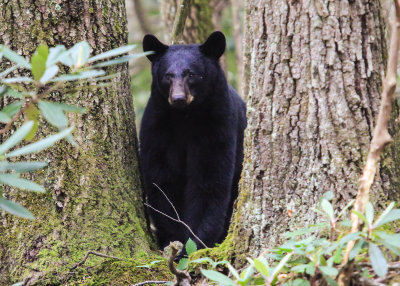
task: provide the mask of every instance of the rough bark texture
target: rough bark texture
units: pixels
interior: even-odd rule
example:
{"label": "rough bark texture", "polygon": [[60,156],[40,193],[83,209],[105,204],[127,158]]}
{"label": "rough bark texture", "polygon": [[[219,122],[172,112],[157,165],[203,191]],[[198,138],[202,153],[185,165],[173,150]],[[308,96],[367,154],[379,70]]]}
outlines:
{"label": "rough bark texture", "polygon": [[[64,142],[58,144],[46,153],[35,155],[35,159],[49,159],[50,167],[33,177],[47,188],[45,195],[9,190],[5,193],[6,197],[14,199],[32,211],[37,218],[34,222],[21,219],[0,212],[0,285],[8,285],[29,276],[54,275],[54,283],[75,263],[82,259],[88,249],[119,257],[127,258],[149,251],[147,228],[142,202],[142,197],[137,155],[137,141],[127,65],[121,65],[109,71],[119,73],[110,87],[80,91],[74,95],[68,95],[68,88],[62,94],[54,94],[53,98],[84,106],[88,109],[85,115],[72,115],[71,119],[76,128],[74,135],[80,147],[76,149]],[[0,1],[0,41],[25,56],[32,55],[37,45],[45,41],[49,47],[62,43],[68,47],[82,40],[87,40],[96,54],[126,44],[127,38],[125,6],[122,0],[93,0],[77,1],[61,0],[49,1],[45,0],[33,1]],[[91,255],[85,265],[92,265],[105,259]],[[50,127],[42,129],[37,137],[42,137],[49,133]],[[84,89],[90,86],[83,84]]]}
{"label": "rough bark texture", "polygon": [[[245,141],[245,158],[239,197],[231,231],[238,264],[247,256],[257,256],[262,250],[283,242],[283,233],[314,223],[318,215],[312,211],[322,194],[331,190],[335,195],[337,206],[343,206],[356,195],[358,180],[367,153],[379,102],[382,84],[381,77],[384,68],[386,52],[383,21],[378,0],[339,1],[327,0],[306,1],[250,0],[246,4],[247,14],[245,64],[251,64],[244,77],[251,80],[244,90],[249,90],[248,103],[248,125]],[[373,188],[373,197],[376,203],[384,203],[388,195],[394,198],[398,193],[398,146],[394,146],[383,160]],[[397,130],[393,130],[395,138],[399,135]]]}

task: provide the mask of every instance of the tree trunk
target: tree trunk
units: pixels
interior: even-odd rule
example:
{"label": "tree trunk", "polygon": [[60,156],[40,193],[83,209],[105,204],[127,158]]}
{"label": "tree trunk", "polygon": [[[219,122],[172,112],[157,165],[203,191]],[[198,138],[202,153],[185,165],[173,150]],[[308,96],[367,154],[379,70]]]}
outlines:
{"label": "tree trunk", "polygon": [[[336,206],[342,207],[356,195],[358,181],[368,149],[380,98],[382,84],[381,79],[386,59],[386,51],[383,20],[379,1],[372,0],[344,1],[322,0],[314,1],[248,0],[246,4],[247,22],[246,28],[245,63],[248,68],[244,75],[249,81],[243,90],[249,90],[248,103],[248,126],[246,131],[244,167],[237,206],[230,232],[238,265],[248,256],[258,256],[261,251],[283,242],[284,233],[316,222],[318,216],[312,210],[325,192],[331,191],[335,194]],[[373,187],[374,203],[385,204],[387,196],[398,197],[399,177],[397,143],[387,153]],[[399,130],[393,130],[396,142]]]}
{"label": "tree trunk", "polygon": [[[62,141],[47,152],[36,155],[35,159],[49,159],[50,166],[34,178],[47,188],[45,195],[9,190],[4,195],[19,202],[33,212],[36,217],[36,221],[28,221],[0,212],[0,285],[6,285],[30,277],[46,276],[51,281],[52,274],[59,283],[63,283],[61,277],[69,271],[70,267],[80,260],[88,250],[94,250],[110,255],[127,258],[149,251],[149,236],[142,201],[142,195],[137,153],[137,140],[127,63],[108,70],[120,74],[111,82],[111,86],[81,91],[73,96],[66,91],[52,95],[54,99],[85,106],[88,112],[84,115],[72,115],[71,120],[76,127],[74,134],[80,148],[74,148]],[[49,47],[61,44],[71,47],[74,43],[84,40],[88,40],[95,54],[126,44],[127,38],[125,7],[123,0],[73,1],[64,0],[50,1],[18,1],[1,1],[0,6],[0,42],[26,56],[32,55],[38,44],[45,42]],[[86,263],[91,265],[104,259],[92,255]],[[48,126],[41,130],[38,136],[43,137],[51,131]],[[84,88],[91,85],[79,85]]]}
{"label": "tree trunk", "polygon": [[[212,22],[212,9],[210,5],[208,0],[192,0],[191,12],[186,20],[184,35],[183,39],[186,44],[197,43],[201,43],[205,41],[209,35],[213,32],[214,28],[214,24]],[[163,20],[162,22],[165,26],[164,43],[171,43],[171,33],[177,11],[178,4],[180,4],[181,0],[163,0],[161,3],[161,11]]]}

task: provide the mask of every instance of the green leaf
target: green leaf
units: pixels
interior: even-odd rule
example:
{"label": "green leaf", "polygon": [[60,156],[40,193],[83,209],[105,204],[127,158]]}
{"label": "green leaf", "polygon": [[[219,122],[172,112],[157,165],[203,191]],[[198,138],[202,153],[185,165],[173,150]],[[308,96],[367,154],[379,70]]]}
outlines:
{"label": "green leaf", "polygon": [[373,220],[374,216],[374,210],[373,206],[369,201],[366,206],[366,208],[365,215],[368,222],[369,227],[371,225],[372,225]]}
{"label": "green leaf", "polygon": [[47,44],[44,43],[44,44],[39,45],[36,52],[38,54],[46,60],[47,60],[49,53],[49,49],[47,45]]}
{"label": "green leaf", "polygon": [[70,50],[71,56],[74,61],[74,65],[76,69],[77,68],[84,66],[87,62],[89,58],[90,54],[90,46],[85,40],[74,45]]}
{"label": "green leaf", "polygon": [[23,282],[19,282],[17,283],[16,283],[10,286],[21,286],[25,283]]}
{"label": "green leaf", "polygon": [[3,123],[7,123],[11,121],[11,117],[9,116],[7,116],[9,115],[5,113],[0,111],[0,122]]}
{"label": "green leaf", "polygon": [[47,68],[48,68],[54,65],[58,62],[59,62],[62,55],[66,52],[66,48],[62,45],[58,45],[58,46],[51,48],[50,49],[49,55],[48,55],[46,63]]}
{"label": "green leaf", "polygon": [[339,218],[344,214],[346,213],[347,209],[353,205],[355,201],[356,200],[351,200],[341,211],[338,215],[338,219]]}
{"label": "green leaf", "polygon": [[6,114],[10,117],[13,117],[20,109],[22,107],[23,103],[22,101],[16,101],[4,107],[1,111],[2,112]]}
{"label": "green leaf", "polygon": [[271,279],[272,277],[271,281],[275,278],[277,274],[281,271],[284,266],[289,260],[292,255],[292,253],[288,253],[279,263],[274,269],[270,277]]}
{"label": "green leaf", "polygon": [[376,228],[390,222],[400,219],[400,209],[394,209],[387,213],[381,220],[380,218],[379,222],[374,225],[374,228]]}
{"label": "green leaf", "polygon": [[328,201],[332,200],[334,197],[334,193],[331,191],[326,192],[323,196],[323,200],[324,199]]}
{"label": "green leaf", "polygon": [[0,78],[2,78],[6,76],[10,73],[19,68],[21,66],[17,65],[14,65],[4,71],[0,73]]}
{"label": "green leaf", "polygon": [[62,103],[54,102],[53,104],[58,106],[59,107],[63,110],[67,112],[71,112],[82,113],[82,114],[86,113],[86,109],[83,107],[75,105],[71,105]]}
{"label": "green leaf", "polygon": [[361,238],[360,234],[362,233],[360,232],[353,232],[355,233],[350,233],[341,238],[339,242],[340,245],[343,245],[350,241],[359,239],[360,238]]}
{"label": "green leaf", "polygon": [[185,248],[188,255],[189,256],[196,251],[197,251],[197,246],[195,242],[191,239],[189,238],[187,242],[186,243]]}
{"label": "green leaf", "polygon": [[240,276],[238,272],[230,263],[226,263],[226,265],[228,269],[236,279],[240,279]]}
{"label": "green leaf", "polygon": [[329,227],[329,224],[325,222],[323,223],[322,223],[307,227],[308,228],[304,228],[291,232],[285,233],[285,237],[288,238],[296,237],[297,236],[307,234],[319,229],[323,229],[324,228]]}
{"label": "green leaf", "polygon": [[88,70],[86,71],[80,72],[72,74],[68,74],[62,75],[52,80],[53,82],[68,81],[80,80],[84,79],[93,78],[104,75],[105,73],[105,71],[101,70]]}
{"label": "green leaf", "polygon": [[225,285],[231,286],[235,286],[236,284],[234,281],[225,275],[220,273],[216,271],[210,270],[201,270],[201,273],[207,278],[218,283]]}
{"label": "green leaf", "polygon": [[31,67],[33,76],[36,81],[40,81],[41,77],[42,77],[46,70],[46,63],[49,52],[47,45],[43,44],[37,48],[37,49],[34,55],[32,56],[31,61]]}
{"label": "green leaf", "polygon": [[3,183],[13,187],[19,188],[25,190],[31,191],[44,193],[45,189],[41,186],[29,180],[21,178],[19,178],[19,174],[0,174],[0,181]]}
{"label": "green leaf", "polygon": [[258,272],[264,276],[266,279],[269,275],[269,268],[268,263],[266,259],[262,257],[254,259],[254,266]]}
{"label": "green leaf", "polygon": [[5,83],[11,84],[12,83],[27,83],[32,82],[32,79],[28,77],[13,77],[15,78],[10,78],[2,79],[2,82]]}
{"label": "green leaf", "polygon": [[204,263],[206,262],[211,264],[212,266],[215,262],[213,260],[208,257],[204,257],[206,258],[202,258],[191,261],[193,263]]}
{"label": "green leaf", "polygon": [[241,282],[245,285],[249,282],[252,277],[254,273],[254,266],[252,265],[250,265],[241,272],[240,277],[241,277],[240,282]]}
{"label": "green leaf", "polygon": [[108,58],[116,56],[127,53],[133,50],[136,46],[137,45],[127,45],[129,46],[124,46],[114,49],[110,50],[95,56],[91,57],[88,61],[89,63]]}
{"label": "green leaf", "polygon": [[372,266],[376,274],[381,277],[385,277],[387,273],[388,267],[387,262],[381,251],[378,246],[373,243],[369,243],[369,255],[371,263]]}
{"label": "green leaf", "polygon": [[354,246],[350,252],[349,257],[349,259],[350,261],[354,259],[360,252],[365,242],[362,238],[361,240],[358,241]]}
{"label": "green leaf", "polygon": [[319,268],[321,271],[323,273],[328,276],[337,276],[338,274],[338,270],[336,268],[327,266],[319,266]]}
{"label": "green leaf", "polygon": [[352,210],[352,213],[356,214],[358,217],[359,218],[367,225],[368,225],[368,222],[365,216],[361,213],[355,210]]}
{"label": "green leaf", "polygon": [[41,151],[51,146],[58,141],[64,138],[71,133],[74,127],[70,127],[70,128],[64,130],[56,134],[46,137],[46,138],[34,143],[25,146],[21,148],[9,153],[5,155],[7,158],[25,155],[27,154],[36,153]]}
{"label": "green leaf", "polygon": [[400,234],[390,234],[383,232],[377,232],[378,236],[383,239],[386,243],[390,244],[395,247],[400,248]]}
{"label": "green leaf", "polygon": [[23,99],[24,97],[24,95],[23,94],[19,92],[14,90],[15,89],[9,88],[8,88],[6,92],[6,96],[7,95],[11,97],[19,99]]}
{"label": "green leaf", "polygon": [[310,283],[306,280],[299,278],[295,279],[290,285],[291,286],[310,286]]}
{"label": "green leaf", "polygon": [[7,141],[0,145],[0,154],[3,154],[23,140],[30,131],[32,129],[33,123],[32,121],[29,121],[15,131],[7,140]]}
{"label": "green leaf", "polygon": [[33,171],[39,169],[41,169],[49,165],[45,162],[28,162],[30,161],[22,162],[16,162],[0,161],[0,172],[9,172],[13,171],[17,173],[21,173]]}
{"label": "green leaf", "polygon": [[27,60],[24,60],[26,59],[15,52],[11,50],[7,47],[3,46],[3,56],[10,60],[11,61],[27,69],[31,69],[31,66]]}
{"label": "green leaf", "polygon": [[291,271],[295,272],[304,273],[304,271],[310,266],[307,264],[299,264],[301,265],[297,265],[291,268]]}
{"label": "green leaf", "polygon": [[316,270],[314,265],[311,263],[309,263],[306,269],[306,273],[312,276],[314,276]]}
{"label": "green leaf", "polygon": [[178,270],[183,270],[187,268],[188,264],[188,258],[183,258],[181,259],[180,260],[178,264],[177,267]]}
{"label": "green leaf", "polygon": [[24,139],[29,142],[30,141],[33,139],[37,131],[39,123],[39,111],[34,104],[31,104],[25,111],[24,113],[28,120],[33,121],[34,123],[32,128],[30,132],[26,135]]}
{"label": "green leaf", "polygon": [[4,198],[0,198],[0,209],[2,209],[7,212],[13,215],[15,215],[24,218],[34,220],[35,218],[32,213],[30,213],[27,209],[16,203],[11,201]]}
{"label": "green leaf", "polygon": [[334,211],[332,205],[328,200],[324,199],[323,199],[321,203],[321,207],[323,211],[327,214],[330,219],[330,220],[334,220]]}
{"label": "green leaf", "polygon": [[54,65],[46,69],[44,73],[40,79],[40,83],[42,84],[46,84],[48,82],[55,76],[56,76],[59,70],[59,67],[56,65]]}
{"label": "green leaf", "polygon": [[60,129],[66,128],[68,125],[68,120],[62,108],[58,105],[51,102],[40,100],[38,104],[38,106],[41,111],[43,115],[50,124]]}
{"label": "green leaf", "polygon": [[93,65],[94,68],[98,68],[105,67],[118,64],[124,63],[129,61],[146,55],[147,54],[149,54],[149,52],[145,52],[147,53],[136,54],[120,57],[115,59],[104,62],[96,63],[98,64]]}
{"label": "green leaf", "polygon": [[373,226],[373,228],[375,228],[381,225],[380,223],[383,218],[385,218],[386,215],[392,210],[395,205],[394,201],[393,203],[392,201],[387,208],[386,208],[375,222]]}

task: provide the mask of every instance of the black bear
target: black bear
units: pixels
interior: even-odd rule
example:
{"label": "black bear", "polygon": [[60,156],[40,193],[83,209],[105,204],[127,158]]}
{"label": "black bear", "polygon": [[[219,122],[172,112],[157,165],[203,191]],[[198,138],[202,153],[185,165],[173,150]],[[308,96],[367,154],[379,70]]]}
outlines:
{"label": "black bear", "polygon": [[168,46],[162,43],[153,35],[146,35],[143,40],[143,51],[155,51],[146,57],[152,62],[152,77],[151,94],[143,116],[140,132],[140,160],[147,202],[151,207],[150,212],[160,247],[165,247],[171,241],[180,241],[184,244],[190,236],[199,247],[203,246],[182,223],[177,222],[159,213],[160,212],[176,219],[175,211],[157,186],[163,191],[175,207],[180,219],[187,224],[195,235],[209,248],[223,240],[228,228],[234,200],[236,199],[243,158],[243,134],[246,126],[245,103],[228,83],[218,61],[224,52],[226,44],[225,37],[221,32],[213,32],[204,44],[178,45]]}

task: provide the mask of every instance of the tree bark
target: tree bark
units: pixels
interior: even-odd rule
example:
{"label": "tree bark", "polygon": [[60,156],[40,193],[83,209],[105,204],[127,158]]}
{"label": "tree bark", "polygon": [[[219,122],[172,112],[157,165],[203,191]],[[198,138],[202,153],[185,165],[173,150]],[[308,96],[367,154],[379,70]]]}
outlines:
{"label": "tree bark", "polygon": [[[58,144],[47,152],[36,155],[35,159],[49,160],[50,166],[34,178],[46,187],[47,191],[45,195],[9,190],[3,195],[19,202],[33,212],[36,217],[36,221],[28,221],[0,212],[0,285],[9,285],[27,278],[56,275],[59,279],[90,250],[123,258],[129,258],[137,254],[149,251],[149,236],[143,208],[141,185],[137,154],[137,140],[127,63],[108,69],[110,73],[120,74],[111,82],[111,86],[94,89],[93,84],[79,85],[83,88],[93,87],[71,95],[67,89],[53,95],[53,99],[86,106],[87,111],[85,115],[71,115],[70,119],[76,127],[74,134],[80,148],[75,148],[64,142]],[[45,42],[49,47],[61,44],[71,47],[76,42],[88,40],[95,54],[127,44],[126,14],[124,0],[72,1],[64,0],[48,1],[44,0],[34,1],[17,0],[0,2],[0,42],[19,52],[22,56],[31,56],[39,44]],[[50,126],[44,126],[37,137],[43,137],[50,132]],[[89,265],[104,260],[95,255],[88,258]]]}
{"label": "tree bark", "polygon": [[[208,0],[192,0],[192,4],[191,11],[186,21],[183,40],[187,44],[196,43],[200,43],[204,42],[207,38],[214,30],[214,25],[212,21],[212,9],[210,5]],[[177,5],[180,4],[181,0],[163,0],[161,3],[161,9],[163,21],[162,22],[165,26],[164,43],[171,43],[171,35],[170,31],[172,31],[173,27],[174,20],[177,12]]]}
{"label": "tree bark", "polygon": [[[386,62],[386,45],[383,20],[379,1],[371,0],[345,1],[322,0],[314,1],[248,0],[246,4],[247,22],[246,29],[245,64],[248,68],[244,75],[249,81],[243,89],[248,91],[248,126],[246,131],[244,167],[237,206],[230,232],[238,265],[244,262],[245,257],[258,255],[264,250],[283,242],[283,233],[317,222],[318,216],[312,210],[325,192],[332,191],[335,195],[336,206],[342,207],[356,195],[359,177],[367,154],[379,102],[382,85],[381,77]],[[373,201],[379,205],[385,204],[388,196],[394,198],[399,196],[398,188],[399,164],[396,164],[399,149],[396,142],[384,157],[373,187]],[[396,139],[399,135],[398,128],[391,131]]]}

